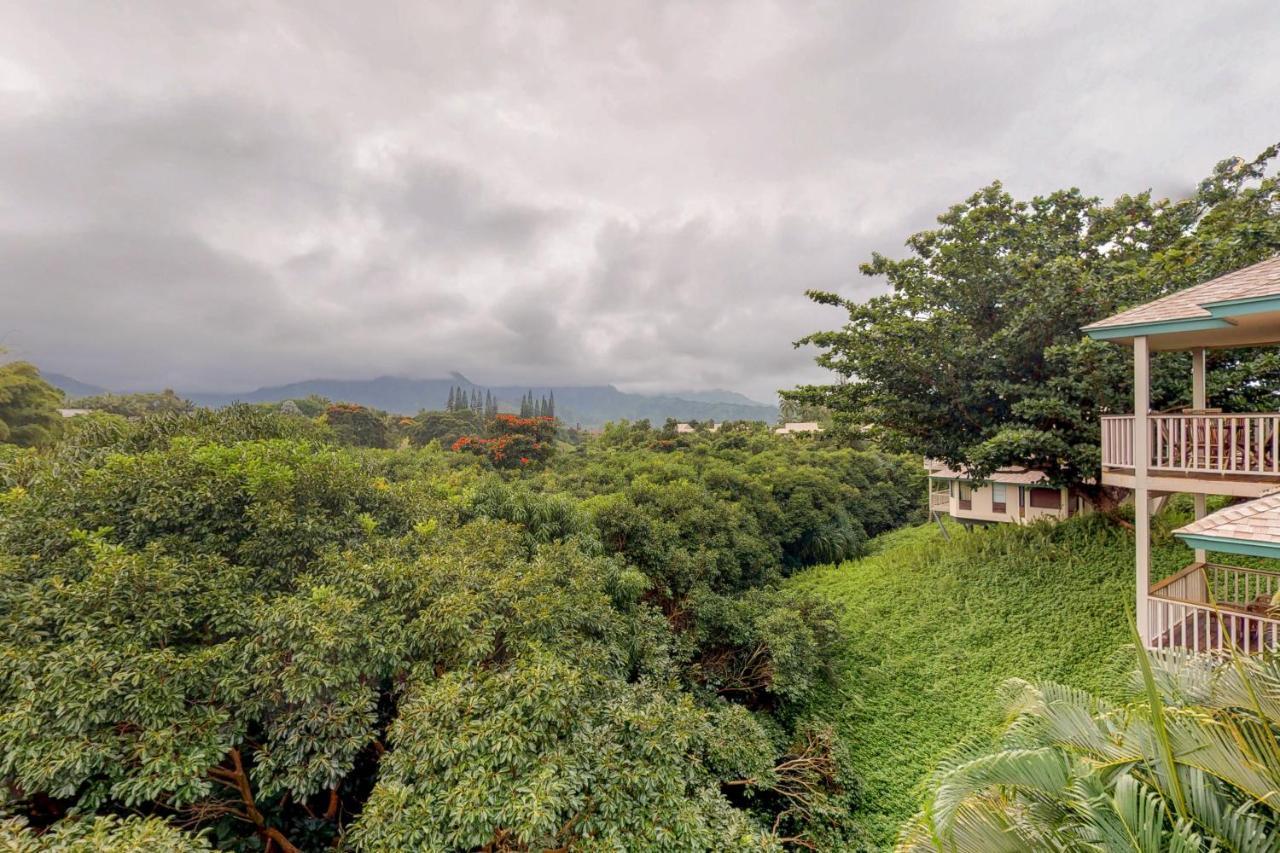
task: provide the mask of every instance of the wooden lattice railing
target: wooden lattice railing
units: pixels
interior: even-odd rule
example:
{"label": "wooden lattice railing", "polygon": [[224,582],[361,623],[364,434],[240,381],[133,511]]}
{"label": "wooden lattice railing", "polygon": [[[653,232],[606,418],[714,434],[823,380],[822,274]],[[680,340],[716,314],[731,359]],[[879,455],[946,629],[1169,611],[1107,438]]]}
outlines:
{"label": "wooden lattice railing", "polygon": [[[1148,466],[1150,470],[1164,472],[1280,476],[1280,413],[1253,413],[1249,414],[1151,414],[1146,419],[1149,453]],[[1134,467],[1134,426],[1137,419],[1132,415],[1103,416],[1101,424],[1103,466],[1126,468]]]}
{"label": "wooden lattice railing", "polygon": [[1280,573],[1241,567],[1195,563],[1150,588],[1148,603],[1148,645],[1154,648],[1177,646],[1200,652],[1226,653],[1233,646],[1242,653],[1253,653],[1280,646],[1280,612],[1270,602],[1280,589]]}

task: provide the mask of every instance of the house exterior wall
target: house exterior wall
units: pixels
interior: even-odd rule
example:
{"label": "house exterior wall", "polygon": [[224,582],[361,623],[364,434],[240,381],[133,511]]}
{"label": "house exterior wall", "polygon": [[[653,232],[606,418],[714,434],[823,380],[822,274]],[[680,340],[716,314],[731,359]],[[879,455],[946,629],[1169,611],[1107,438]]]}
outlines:
{"label": "house exterior wall", "polygon": [[1042,520],[1061,520],[1073,515],[1092,511],[1092,504],[1066,489],[1059,489],[1059,508],[1035,507],[1031,506],[1031,486],[1022,486],[1015,484],[1005,484],[1005,503],[1003,512],[997,510],[995,504],[995,484],[991,482],[971,487],[971,498],[967,507],[961,507],[960,492],[963,481],[934,478],[930,487],[940,490],[945,482],[948,489],[948,514],[957,520],[984,523],[1018,523],[1027,524]]}
{"label": "house exterior wall", "polygon": [[1013,501],[1006,500],[1006,512],[997,512],[993,505],[993,488],[991,482],[979,487],[972,487],[970,505],[968,509],[961,508],[959,496],[962,481],[954,481],[953,489],[951,514],[953,518],[976,521],[1003,522],[1017,522],[1017,488],[1006,486],[1006,494],[1012,492]]}
{"label": "house exterior wall", "polygon": [[1063,489],[1057,490],[1059,494],[1059,506],[1055,508],[1031,506],[1031,487],[1027,487],[1024,496],[1026,502],[1025,511],[1025,520],[1029,523],[1043,519],[1060,520],[1069,517],[1070,500],[1067,491]]}

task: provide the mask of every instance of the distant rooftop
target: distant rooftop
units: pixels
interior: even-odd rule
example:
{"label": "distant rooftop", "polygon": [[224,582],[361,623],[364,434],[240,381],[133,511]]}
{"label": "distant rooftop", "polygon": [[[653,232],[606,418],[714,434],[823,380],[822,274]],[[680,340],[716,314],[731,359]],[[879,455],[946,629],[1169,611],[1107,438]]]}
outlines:
{"label": "distant rooftop", "polygon": [[[988,476],[986,481],[1014,485],[1035,485],[1045,480],[1046,476],[1043,472],[1022,467],[1008,467],[999,469]],[[974,478],[966,471],[957,471],[939,463],[934,463],[937,467],[929,467],[929,476],[937,479],[958,480],[969,480]]]}
{"label": "distant rooftop", "polygon": [[774,432],[779,435],[795,433],[812,432],[822,432],[823,430],[817,422],[786,422],[783,427],[776,428]]}

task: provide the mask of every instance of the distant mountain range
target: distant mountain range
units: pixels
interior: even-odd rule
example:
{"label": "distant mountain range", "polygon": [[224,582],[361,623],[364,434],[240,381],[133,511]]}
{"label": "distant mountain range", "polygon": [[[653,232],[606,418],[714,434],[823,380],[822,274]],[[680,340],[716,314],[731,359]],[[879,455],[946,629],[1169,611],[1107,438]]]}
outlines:
{"label": "distant mountain range", "polygon": [[93,396],[107,392],[106,388],[82,382],[70,377],[60,374],[41,371],[41,376],[48,382],[61,390],[70,398]]}
{"label": "distant mountain range", "polygon": [[[656,425],[671,417],[680,420],[760,420],[770,422],[777,420],[778,410],[734,392],[721,390],[676,392],[658,395],[625,393],[610,385],[586,386],[486,386],[477,384],[458,373],[440,379],[410,379],[390,376],[367,380],[338,380],[318,379],[266,387],[241,393],[177,392],[182,396],[204,406],[219,407],[235,402],[275,402],[317,395],[336,401],[352,402],[400,414],[414,414],[423,409],[436,410],[445,408],[451,387],[492,392],[503,411],[518,411],[520,398],[531,390],[536,398],[554,393],[558,418],[564,423],[595,427],[610,421],[647,419]],[[73,398],[103,393],[107,390],[60,374],[44,373],[45,378]]]}

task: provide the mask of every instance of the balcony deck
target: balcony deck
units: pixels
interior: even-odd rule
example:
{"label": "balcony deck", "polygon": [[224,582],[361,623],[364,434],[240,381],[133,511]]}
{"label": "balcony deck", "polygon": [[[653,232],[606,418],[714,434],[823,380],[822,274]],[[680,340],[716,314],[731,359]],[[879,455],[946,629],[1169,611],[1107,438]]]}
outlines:
{"label": "balcony deck", "polygon": [[[1149,451],[1148,470],[1152,489],[1158,491],[1191,491],[1253,497],[1274,489],[1280,482],[1280,413],[1151,414],[1146,418]],[[1134,415],[1103,416],[1101,425],[1103,484],[1133,489],[1134,455]]]}
{"label": "balcony deck", "polygon": [[1174,575],[1151,587],[1148,602],[1148,646],[1155,648],[1181,647],[1199,653],[1229,654],[1233,647],[1239,652],[1250,654],[1280,647],[1280,614],[1271,604],[1272,597],[1280,590],[1280,573],[1233,566],[1193,563]]}

